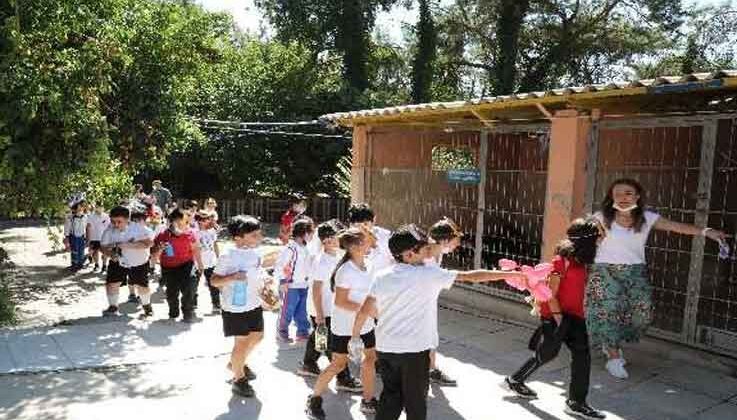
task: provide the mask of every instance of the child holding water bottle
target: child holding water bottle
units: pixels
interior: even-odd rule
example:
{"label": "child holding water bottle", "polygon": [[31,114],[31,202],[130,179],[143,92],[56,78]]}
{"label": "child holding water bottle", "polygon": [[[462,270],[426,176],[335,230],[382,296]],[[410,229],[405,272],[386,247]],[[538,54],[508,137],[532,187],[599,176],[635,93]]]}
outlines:
{"label": "child holding water bottle", "polygon": [[220,258],[211,277],[210,284],[221,289],[221,302],[224,336],[235,338],[229,366],[233,373],[232,392],[238,396],[251,397],[255,395],[253,388],[249,385],[249,379],[255,379],[255,375],[251,372],[246,363],[248,356],[263,337],[264,322],[260,292],[264,277],[262,273],[261,260],[258,248],[263,239],[260,222],[255,217],[239,215],[233,218],[228,225],[228,230],[236,246]]}

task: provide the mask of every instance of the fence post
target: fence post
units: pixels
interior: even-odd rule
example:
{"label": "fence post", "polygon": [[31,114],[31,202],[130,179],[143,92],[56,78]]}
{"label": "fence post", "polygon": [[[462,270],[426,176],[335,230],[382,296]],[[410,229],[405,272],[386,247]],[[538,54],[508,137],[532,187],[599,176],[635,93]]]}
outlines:
{"label": "fence post", "polygon": [[475,241],[474,264],[474,269],[480,269],[482,265],[483,238],[484,230],[485,201],[486,193],[487,170],[488,152],[488,130],[481,130],[479,138],[479,164],[480,178],[478,187],[477,202],[477,221]]}
{"label": "fence post", "polygon": [[[705,120],[702,130],[700,166],[698,183],[696,209],[694,220],[695,225],[702,228],[706,227],[708,223],[716,144],[718,132],[717,128],[718,120]],[[689,271],[682,334],[683,341],[690,343],[696,343],[697,333],[697,320],[703,264],[705,240],[704,236],[696,236],[692,239],[691,260]]]}

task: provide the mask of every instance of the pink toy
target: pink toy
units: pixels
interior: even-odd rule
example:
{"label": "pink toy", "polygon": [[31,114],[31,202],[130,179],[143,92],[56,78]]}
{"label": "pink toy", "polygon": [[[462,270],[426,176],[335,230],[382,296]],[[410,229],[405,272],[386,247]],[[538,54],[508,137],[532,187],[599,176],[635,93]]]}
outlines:
{"label": "pink toy", "polygon": [[552,292],[547,284],[547,277],[553,270],[553,265],[548,263],[539,264],[533,267],[525,265],[520,266],[514,261],[502,258],[499,262],[500,269],[504,271],[512,271],[518,269],[527,276],[527,282],[516,280],[506,280],[507,284],[521,291],[527,290],[537,301],[542,302],[548,301],[553,297]]}

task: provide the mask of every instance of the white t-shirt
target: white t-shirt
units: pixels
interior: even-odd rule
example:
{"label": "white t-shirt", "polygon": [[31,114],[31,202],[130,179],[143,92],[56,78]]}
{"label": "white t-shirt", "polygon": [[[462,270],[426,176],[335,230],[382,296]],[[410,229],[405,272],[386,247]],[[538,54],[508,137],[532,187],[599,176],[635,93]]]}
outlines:
{"label": "white t-shirt", "polygon": [[64,231],[64,236],[86,237],[86,232],[87,220],[88,216],[85,214],[78,215],[74,214],[69,214],[65,220]]}
{"label": "white t-shirt", "polygon": [[274,275],[280,282],[284,280],[291,280],[289,283],[289,288],[308,288],[308,278],[309,272],[312,266],[312,258],[306,246],[299,244],[291,239],[288,244],[284,247],[276,261],[274,267]]}
{"label": "white t-shirt", "polygon": [[258,291],[263,283],[263,275],[261,265],[261,258],[256,248],[234,248],[220,257],[214,270],[214,274],[223,276],[233,274],[237,272],[245,272],[247,277],[245,281],[236,281],[227,283],[221,290],[221,302],[223,310],[232,313],[241,313],[253,310],[263,305]]}
{"label": "white t-shirt", "polygon": [[322,287],[322,300],[323,316],[330,317],[332,313],[334,295],[330,287],[330,278],[339,260],[339,257],[330,255],[323,252],[316,257],[309,278],[310,285],[308,293],[307,308],[309,316],[317,316],[313,299],[313,288],[316,281],[321,283]]}
{"label": "white t-shirt", "polygon": [[437,307],[439,295],[442,289],[449,289],[453,284],[457,276],[457,272],[443,269],[436,266],[412,265],[397,263],[392,267],[377,274],[369,295],[375,298],[379,322],[376,328],[377,351],[395,353],[411,353],[424,351],[437,346]]}
{"label": "white t-shirt", "polygon": [[[106,229],[102,236],[101,241],[101,246],[119,246],[119,244],[149,239],[154,240],[154,233],[149,228],[138,223],[129,223],[124,230],[119,230],[111,226]],[[122,254],[119,260],[120,265],[127,268],[136,267],[148,263],[150,256],[150,248],[121,248]]]}
{"label": "white t-shirt", "polygon": [[[362,305],[368,295],[371,284],[371,276],[369,272],[362,270],[351,261],[348,261],[337,270],[335,278],[335,288],[349,289],[348,299],[351,301]],[[333,334],[340,336],[351,336],[354,322],[357,312],[348,311],[335,304],[333,306],[331,320],[331,330]],[[375,323],[373,319],[369,319],[364,324],[360,333],[362,335],[368,333],[375,327]]]}
{"label": "white t-shirt", "polygon": [[[612,220],[611,228],[607,231],[607,235],[598,246],[595,262],[606,264],[645,264],[646,260],[645,255],[645,248],[649,234],[653,226],[660,217],[658,214],[650,211],[644,211],[645,222],[640,232],[635,232],[634,228],[626,228],[621,226]],[[604,219],[603,215],[599,211],[594,216],[603,223]]]}
{"label": "white t-shirt", "polygon": [[202,230],[199,233],[199,242],[201,253],[201,257],[204,268],[210,268],[215,267],[217,260],[217,256],[215,252],[215,244],[218,238],[217,231],[211,228],[212,229]]}
{"label": "white t-shirt", "polygon": [[105,230],[109,226],[110,222],[109,216],[105,213],[99,214],[94,212],[87,216],[87,223],[90,227],[90,236],[87,240],[94,241],[101,241],[102,235]]}
{"label": "white t-shirt", "polygon": [[383,228],[376,226],[374,226],[372,230],[377,239],[376,247],[367,255],[367,266],[372,276],[374,276],[380,271],[393,265],[395,261],[389,249],[388,243],[391,232]]}

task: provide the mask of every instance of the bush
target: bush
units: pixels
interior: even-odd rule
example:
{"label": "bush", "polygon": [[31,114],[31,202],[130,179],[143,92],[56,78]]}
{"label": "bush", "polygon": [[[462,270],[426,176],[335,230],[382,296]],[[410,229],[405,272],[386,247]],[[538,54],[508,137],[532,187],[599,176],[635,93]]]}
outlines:
{"label": "bush", "polygon": [[10,325],[15,323],[17,321],[16,316],[15,305],[11,298],[11,294],[8,285],[10,279],[12,274],[12,262],[10,262],[7,252],[2,248],[0,246],[0,326]]}

